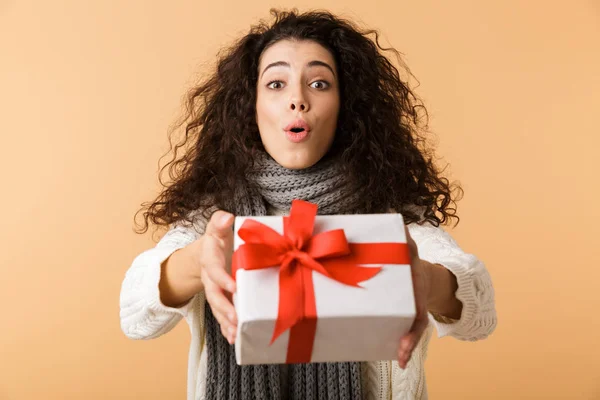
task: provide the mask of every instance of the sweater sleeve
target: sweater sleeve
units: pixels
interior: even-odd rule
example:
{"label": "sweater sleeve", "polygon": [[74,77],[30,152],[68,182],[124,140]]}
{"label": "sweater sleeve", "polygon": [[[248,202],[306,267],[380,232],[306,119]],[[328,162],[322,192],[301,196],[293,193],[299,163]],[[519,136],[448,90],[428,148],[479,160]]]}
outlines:
{"label": "sweater sleeve", "polygon": [[495,294],[490,276],[483,262],[474,255],[464,252],[450,235],[444,229],[425,223],[424,225],[412,224],[408,225],[410,234],[416,243],[421,258],[432,263],[440,264],[448,269],[456,276],[458,284],[456,296],[463,304],[462,314],[459,320],[454,320],[430,314],[430,320],[438,332],[438,337],[451,336],[460,340],[473,341],[484,339],[494,331],[497,323],[497,317],[495,307]]}
{"label": "sweater sleeve", "polygon": [[121,287],[120,300],[120,317],[121,329],[128,338],[135,339],[150,339],[158,337],[168,332],[175,327],[180,320],[191,312],[195,298],[191,299],[188,303],[178,308],[167,307],[160,301],[159,284],[161,273],[161,265],[171,254],[196,240],[200,235],[191,227],[178,225],[172,227],[161,239],[156,246],[143,252],[136,257],[127,271]]}

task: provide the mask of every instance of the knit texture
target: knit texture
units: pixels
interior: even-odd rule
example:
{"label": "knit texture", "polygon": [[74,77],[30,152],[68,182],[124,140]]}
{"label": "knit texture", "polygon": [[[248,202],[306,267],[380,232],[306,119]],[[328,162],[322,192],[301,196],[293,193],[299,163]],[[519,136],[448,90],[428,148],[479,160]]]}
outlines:
{"label": "knit texture", "polygon": [[[418,344],[406,369],[401,371],[397,362],[384,361],[361,363],[362,375],[361,389],[364,400],[425,400],[427,396],[425,373],[425,361],[429,339],[434,328],[438,331],[438,336],[450,336],[457,339],[470,341],[484,339],[494,331],[497,321],[492,281],[484,263],[476,257],[463,251],[443,228],[430,225],[409,224],[408,228],[419,249],[420,258],[446,266],[457,276],[459,287],[456,296],[464,305],[461,320],[442,322],[430,317],[431,324]],[[188,303],[178,308],[167,307],[161,303],[158,286],[161,274],[161,264],[174,252],[188,245],[201,236],[197,226],[206,224],[199,215],[197,224],[182,222],[172,227],[155,246],[145,250],[135,257],[126,273],[121,287],[120,304],[120,317],[121,329],[128,338],[137,340],[158,338],[173,329],[184,317],[190,329],[190,345],[187,378],[187,400],[205,400],[207,387],[207,364],[204,293],[200,292]],[[316,386],[321,393],[325,390],[327,382],[319,381]],[[281,216],[285,213],[270,207],[270,215]],[[282,382],[289,380],[288,374],[281,373]]]}
{"label": "knit texture", "polygon": [[[361,372],[359,363],[295,364],[283,367],[279,365],[258,365],[238,366],[235,361],[235,350],[222,335],[208,303],[205,306],[206,341],[208,362],[206,399],[211,400],[278,400],[284,398],[295,400],[342,400],[361,399]],[[286,211],[290,209],[292,200],[301,199],[318,204],[318,214],[337,214],[358,213],[360,193],[354,190],[346,177],[341,172],[335,159],[324,159],[310,168],[299,170],[291,170],[283,167],[266,155],[257,161],[257,168],[248,174],[248,186],[239,188],[232,202],[226,206],[237,215],[250,216],[267,216],[267,204]]]}
{"label": "knit texture", "polygon": [[[446,230],[428,223],[422,224],[408,224],[410,234],[416,242],[422,259],[445,266],[458,278],[458,290],[455,295],[463,304],[463,311],[459,321],[444,321],[430,316],[431,323],[417,347],[406,369],[401,371],[397,362],[384,361],[361,363],[362,377],[361,388],[364,400],[426,400],[427,390],[424,367],[428,343],[434,327],[439,337],[450,336],[459,340],[472,341],[484,339],[494,331],[497,323],[494,288],[485,264],[474,255],[463,251]],[[199,211],[192,224],[182,221],[173,225],[154,247],[146,249],[135,257],[126,273],[121,287],[120,302],[120,322],[122,331],[129,339],[144,340],[157,338],[170,332],[184,317],[190,328],[190,345],[187,381],[187,400],[205,400],[208,389],[211,385],[207,378],[207,335],[205,323],[205,297],[203,291],[196,294],[190,302],[178,308],[166,307],[160,300],[159,285],[162,264],[171,254],[201,237],[206,222]],[[327,375],[327,379],[317,379],[315,387],[320,397],[328,392],[327,364],[317,364],[318,377]],[[293,384],[293,365],[280,368],[282,387]],[[286,398],[287,392],[276,392],[278,386],[274,385],[274,392],[270,393],[271,398]],[[254,374],[249,370],[244,377],[247,384],[254,383]],[[284,215],[285,211],[270,207],[269,215]],[[310,382],[307,391],[314,390]],[[353,369],[350,376],[355,376]]]}

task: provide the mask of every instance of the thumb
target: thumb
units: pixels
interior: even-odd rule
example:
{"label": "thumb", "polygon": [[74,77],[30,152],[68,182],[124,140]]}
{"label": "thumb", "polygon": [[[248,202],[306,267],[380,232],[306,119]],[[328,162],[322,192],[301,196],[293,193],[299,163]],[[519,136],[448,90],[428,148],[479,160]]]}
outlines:
{"label": "thumb", "polygon": [[220,210],[213,213],[207,225],[206,229],[205,234],[211,235],[217,237],[221,239],[226,239],[233,234],[232,227],[234,219],[233,214]]}

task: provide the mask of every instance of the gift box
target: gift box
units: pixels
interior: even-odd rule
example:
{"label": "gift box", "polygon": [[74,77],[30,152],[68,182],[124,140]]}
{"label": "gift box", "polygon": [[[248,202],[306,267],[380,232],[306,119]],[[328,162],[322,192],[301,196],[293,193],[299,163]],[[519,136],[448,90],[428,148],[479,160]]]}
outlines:
{"label": "gift box", "polygon": [[289,216],[236,217],[234,227],[234,251],[232,270],[237,283],[237,290],[233,298],[238,320],[238,327],[236,340],[236,360],[239,365],[320,362],[396,360],[400,338],[409,331],[416,314],[415,300],[410,268],[410,257],[407,245],[403,219],[400,214],[344,215],[317,216],[317,206],[308,202],[294,201]]}

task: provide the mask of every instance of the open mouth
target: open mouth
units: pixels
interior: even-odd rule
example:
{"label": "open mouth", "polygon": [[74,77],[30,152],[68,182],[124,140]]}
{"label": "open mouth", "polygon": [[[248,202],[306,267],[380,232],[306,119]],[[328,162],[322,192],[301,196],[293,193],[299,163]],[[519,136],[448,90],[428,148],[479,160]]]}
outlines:
{"label": "open mouth", "polygon": [[310,134],[311,128],[309,124],[305,121],[299,118],[288,124],[284,129],[285,133],[288,140],[294,143],[299,143],[307,140]]}
{"label": "open mouth", "polygon": [[294,143],[298,143],[302,142],[308,138],[309,132],[309,131],[304,128],[299,127],[295,127],[286,131],[286,135],[287,139]]}

